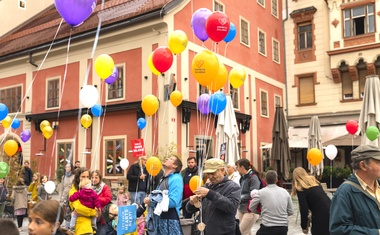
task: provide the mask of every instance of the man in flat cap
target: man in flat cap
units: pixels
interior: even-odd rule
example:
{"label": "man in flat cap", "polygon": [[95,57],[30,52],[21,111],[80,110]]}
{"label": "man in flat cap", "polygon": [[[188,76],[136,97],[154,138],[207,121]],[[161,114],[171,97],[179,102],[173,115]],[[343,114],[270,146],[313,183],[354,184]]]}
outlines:
{"label": "man in flat cap", "polygon": [[236,212],[240,201],[240,186],[226,177],[225,174],[225,170],[224,161],[214,158],[213,158],[206,161],[203,173],[208,177],[209,182],[194,191],[195,195],[191,196],[189,201],[186,205],[187,211],[193,213],[197,211],[200,206],[200,201],[202,204],[202,221],[205,225],[204,235],[211,235],[215,234],[222,235],[235,235],[236,224],[235,219]]}
{"label": "man in flat cap", "polygon": [[354,172],[337,190],[333,197],[330,210],[330,235],[359,234],[367,234],[380,235],[380,190],[379,186],[380,172],[380,151],[376,146],[368,145],[361,145],[351,152],[352,167]]}

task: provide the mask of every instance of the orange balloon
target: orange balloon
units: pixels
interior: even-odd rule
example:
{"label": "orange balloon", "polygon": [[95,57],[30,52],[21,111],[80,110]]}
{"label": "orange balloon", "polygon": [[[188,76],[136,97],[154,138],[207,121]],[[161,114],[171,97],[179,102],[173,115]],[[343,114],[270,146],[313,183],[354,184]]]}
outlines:
{"label": "orange balloon", "polygon": [[43,129],[47,126],[51,126],[49,121],[45,120],[43,120],[40,124],[40,130],[43,131]]}
{"label": "orange balloon", "polygon": [[151,157],[147,160],[146,165],[146,169],[150,175],[154,176],[158,175],[158,174],[162,168],[162,164],[158,157]]}
{"label": "orange balloon", "polygon": [[170,96],[170,100],[173,105],[173,106],[177,107],[178,106],[182,103],[183,99],[182,93],[180,91],[176,90],[177,91],[173,91]]}
{"label": "orange balloon", "polygon": [[4,150],[6,154],[10,157],[12,157],[15,153],[16,155],[16,153],[18,149],[18,145],[16,141],[12,140],[7,140],[4,145]]}
{"label": "orange balloon", "polygon": [[316,166],[322,161],[323,157],[322,153],[319,149],[315,148],[313,148],[309,150],[307,154],[307,159],[308,161],[311,165]]}
{"label": "orange balloon", "polygon": [[218,73],[214,80],[207,86],[210,90],[214,92],[220,90],[226,83],[228,79],[228,72],[224,64],[223,63],[219,63],[219,68]]}
{"label": "orange balloon", "polygon": [[147,116],[151,116],[156,113],[159,107],[159,102],[156,96],[149,94],[151,95],[146,95],[143,99],[141,105],[143,111]]}
{"label": "orange balloon", "polygon": [[199,179],[201,178],[197,175],[195,175],[191,177],[189,182],[189,186],[192,192],[193,192],[200,187],[204,185],[204,183],[202,179]]}
{"label": "orange balloon", "polygon": [[219,61],[216,55],[212,52],[208,50],[203,50],[203,51],[199,53],[193,58],[192,65],[192,73],[197,82],[203,86],[206,86],[210,84],[214,79],[217,76],[219,68]]}
{"label": "orange balloon", "polygon": [[52,126],[45,126],[43,130],[42,129],[43,135],[46,139],[49,139],[52,135],[54,131],[53,130],[51,127]]}

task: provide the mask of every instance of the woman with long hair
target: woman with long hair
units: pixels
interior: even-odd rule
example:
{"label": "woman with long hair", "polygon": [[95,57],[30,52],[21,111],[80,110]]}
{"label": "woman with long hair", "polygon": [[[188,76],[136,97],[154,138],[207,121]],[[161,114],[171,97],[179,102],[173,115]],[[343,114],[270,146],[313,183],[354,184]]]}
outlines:
{"label": "woman with long hair", "polygon": [[29,220],[28,231],[29,235],[72,235],[73,233],[64,228],[60,228],[63,221],[63,217],[62,208],[61,209],[58,200],[44,200],[39,202],[30,210],[28,218]]}
{"label": "woman with long hair", "polygon": [[13,186],[13,189],[11,197],[14,207],[14,214],[16,217],[19,230],[21,232],[22,225],[23,223],[23,219],[26,214],[27,206],[27,196],[28,190],[27,192],[27,187],[24,183],[24,179],[22,178],[18,178],[15,186]]}
{"label": "woman with long hair", "polygon": [[41,183],[40,178],[40,173],[36,172],[35,174],[34,172],[32,179],[32,183],[29,185],[28,190],[31,194],[30,200],[33,204],[34,203],[38,202],[38,187],[39,187]]}
{"label": "woman with long hair", "polygon": [[72,163],[67,163],[65,167],[65,173],[62,177],[61,182],[59,198],[65,214],[64,218],[65,225],[68,229],[70,221],[71,217],[70,215],[68,195],[72,185],[74,178],[74,167]]}
{"label": "woman with long hair", "polygon": [[[102,175],[100,171],[98,170],[94,170],[91,174],[91,179],[93,186],[93,188],[97,194],[98,194],[101,206],[101,212],[105,206],[112,201],[112,195],[110,187],[102,181]],[[105,229],[106,227],[102,217],[100,217],[102,216],[98,217],[97,228],[97,235],[104,235],[105,233]]]}
{"label": "woman with long hair", "polygon": [[311,212],[311,225],[312,223],[311,232],[314,235],[318,235],[320,234],[329,235],[329,213],[331,201],[330,199],[324,191],[318,180],[316,180],[314,176],[308,174],[305,169],[301,167],[296,167],[293,172],[292,193],[292,197],[293,196],[297,195],[299,203],[299,209],[301,217],[301,226],[303,233],[308,234],[308,221],[309,209]]}
{"label": "woman with long hair", "polygon": [[[75,228],[75,235],[89,234],[93,234],[94,232],[91,223],[91,217],[93,217],[97,215],[97,210],[86,207],[81,204],[79,200],[77,200],[73,202],[70,202],[70,206],[79,214],[81,215],[76,219]],[[72,186],[69,192],[69,196],[73,195],[73,194],[79,190],[79,184],[82,179],[89,179],[90,177],[90,172],[87,168],[83,167],[82,167],[75,169],[75,175],[74,177]]]}

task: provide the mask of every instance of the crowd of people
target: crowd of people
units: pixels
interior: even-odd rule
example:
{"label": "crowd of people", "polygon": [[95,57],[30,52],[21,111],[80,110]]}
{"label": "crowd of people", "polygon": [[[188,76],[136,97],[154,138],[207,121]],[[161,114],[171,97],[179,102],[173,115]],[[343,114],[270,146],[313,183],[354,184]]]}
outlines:
{"label": "crowd of people", "polygon": [[[186,168],[182,169],[182,161],[177,155],[171,155],[162,163],[163,169],[154,177],[148,174],[145,166],[147,158],[143,156],[127,171],[128,189],[122,184],[118,189],[116,203],[112,202],[111,188],[103,182],[100,170],[91,171],[84,167],[67,164],[61,181],[58,200],[52,200],[44,187],[47,177],[26,169],[13,188],[10,197],[12,201],[17,224],[0,218],[0,228],[9,235],[18,234],[21,230],[24,217],[29,216],[28,232],[32,235],[51,234],[63,235],[82,234],[117,235],[118,207],[129,205],[136,205],[136,232],[131,234],[141,235],[146,234],[152,235],[183,234],[180,219],[198,217],[197,223],[192,229],[192,234],[251,235],[254,224],[261,215],[261,224],[256,234],[261,235],[273,234],[284,235],[288,233],[288,217],[294,213],[291,196],[297,197],[301,217],[300,228],[304,234],[320,235],[365,234],[380,234],[380,191],[379,187],[380,169],[380,151],[376,146],[362,145],[351,152],[353,174],[338,188],[331,201],[316,178],[300,166],[293,170],[291,194],[285,189],[277,185],[278,179],[277,172],[272,170],[265,172],[264,177],[254,168],[249,160],[244,158],[234,163],[225,163],[222,159],[212,158],[206,160],[200,168],[195,157],[188,157]],[[9,193],[4,179],[0,179],[0,216],[4,208],[4,202]],[[194,189],[190,180],[193,176],[206,177],[205,184]],[[24,168],[29,168],[29,162],[24,162]],[[28,191],[31,195],[29,201]]]}

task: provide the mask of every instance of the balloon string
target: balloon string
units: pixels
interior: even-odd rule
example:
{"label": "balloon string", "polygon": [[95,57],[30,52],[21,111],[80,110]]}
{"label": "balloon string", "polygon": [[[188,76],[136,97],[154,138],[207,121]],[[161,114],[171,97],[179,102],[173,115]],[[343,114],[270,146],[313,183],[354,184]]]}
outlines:
{"label": "balloon string", "polygon": [[224,52],[224,57],[226,57],[226,54],[229,43],[226,43],[226,44]]}

